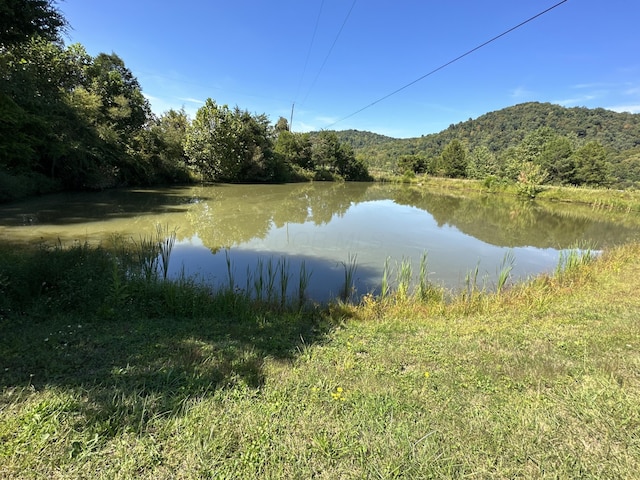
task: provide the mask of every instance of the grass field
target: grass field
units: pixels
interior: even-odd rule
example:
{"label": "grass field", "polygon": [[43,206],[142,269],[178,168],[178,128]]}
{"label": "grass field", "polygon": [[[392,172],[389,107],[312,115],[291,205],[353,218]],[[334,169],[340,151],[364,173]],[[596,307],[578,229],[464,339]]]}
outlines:
{"label": "grass field", "polygon": [[258,305],[230,291],[214,295],[186,281],[176,283],[123,276],[109,252],[81,246],[68,250],[21,252],[5,248],[0,267],[0,478],[149,478],[355,478],[572,478],[589,479],[640,478],[640,244],[610,250],[594,261],[564,266],[556,275],[509,288],[498,294],[468,291],[444,302],[437,294],[422,300],[413,295],[366,296],[357,306],[337,302],[327,307],[284,308],[280,305]]}

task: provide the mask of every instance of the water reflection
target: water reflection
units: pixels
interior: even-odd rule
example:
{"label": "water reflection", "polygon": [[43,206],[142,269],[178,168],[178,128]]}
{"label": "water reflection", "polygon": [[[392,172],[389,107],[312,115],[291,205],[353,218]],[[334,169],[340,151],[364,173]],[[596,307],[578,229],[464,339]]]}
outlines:
{"label": "water reflection", "polygon": [[246,285],[246,274],[259,259],[288,257],[294,277],[303,263],[313,272],[309,292],[314,298],[323,299],[338,292],[344,279],[344,262],[351,256],[356,255],[358,267],[355,277],[359,293],[378,289],[386,257],[391,259],[390,266],[409,260],[417,271],[422,253],[427,252],[432,281],[450,286],[460,286],[467,272],[479,263],[480,275],[486,277],[490,286],[506,251],[512,250],[515,256],[514,276],[523,277],[554,269],[558,259],[558,251],[586,241],[596,249],[639,239],[640,222],[635,214],[606,214],[579,207],[524,201],[488,195],[473,197],[452,196],[432,193],[421,188],[374,184],[313,183],[289,185],[223,185],[162,189],[112,191],[90,194],[69,194],[45,197],[0,207],[0,235],[7,241],[101,241],[113,234],[136,238],[153,236],[157,223],[177,230],[177,241],[171,261],[171,275],[184,272],[215,284],[227,282],[226,250],[232,262],[239,287]]}

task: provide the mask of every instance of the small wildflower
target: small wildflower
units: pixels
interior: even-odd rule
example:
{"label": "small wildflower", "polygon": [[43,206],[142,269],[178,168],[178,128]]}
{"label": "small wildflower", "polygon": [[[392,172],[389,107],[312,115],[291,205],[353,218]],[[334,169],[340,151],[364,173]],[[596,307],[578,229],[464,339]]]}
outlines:
{"label": "small wildflower", "polygon": [[431,377],[430,376],[430,373],[427,371],[424,372],[424,377],[427,378]]}
{"label": "small wildflower", "polygon": [[344,391],[342,387],[337,387],[335,390],[335,392],[331,393],[331,396],[333,400],[340,401],[344,401],[345,399],[343,393]]}

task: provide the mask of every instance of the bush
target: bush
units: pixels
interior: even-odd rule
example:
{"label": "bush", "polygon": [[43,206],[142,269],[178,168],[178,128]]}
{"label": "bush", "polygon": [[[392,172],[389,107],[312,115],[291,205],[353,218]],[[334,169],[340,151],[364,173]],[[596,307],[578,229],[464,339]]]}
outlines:
{"label": "bush", "polygon": [[61,185],[56,181],[44,176],[38,174],[20,175],[14,175],[0,171],[0,203],[4,203],[14,201],[31,196],[56,192],[61,190]]}

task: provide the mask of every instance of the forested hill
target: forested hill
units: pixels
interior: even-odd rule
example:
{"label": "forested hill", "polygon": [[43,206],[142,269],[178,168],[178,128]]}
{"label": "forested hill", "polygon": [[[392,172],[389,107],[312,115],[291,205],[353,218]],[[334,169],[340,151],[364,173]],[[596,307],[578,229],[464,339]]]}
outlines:
{"label": "forested hill", "polygon": [[[391,137],[371,132],[349,129],[351,130],[344,130],[336,132],[338,135],[340,141],[349,144],[355,151],[369,147],[374,147],[399,140]],[[311,132],[312,137],[316,136],[320,132]]]}
{"label": "forested hill", "polygon": [[472,119],[452,125],[440,133],[427,135],[418,138],[400,139],[392,140],[388,137],[352,130],[337,132],[340,139],[352,145],[357,154],[366,160],[369,165],[386,169],[394,168],[396,160],[404,155],[419,155],[428,159],[441,155],[445,146],[455,139],[459,140],[469,152],[481,146],[487,147],[492,153],[499,156],[509,148],[518,146],[527,135],[542,127],[548,127],[558,135],[570,139],[576,146],[592,141],[600,143],[607,151],[610,161],[615,163],[625,157],[637,155],[640,151],[640,114],[618,113],[601,108],[591,109],[580,107],[568,108],[548,103],[531,102],[517,105],[482,115],[476,119]]}

